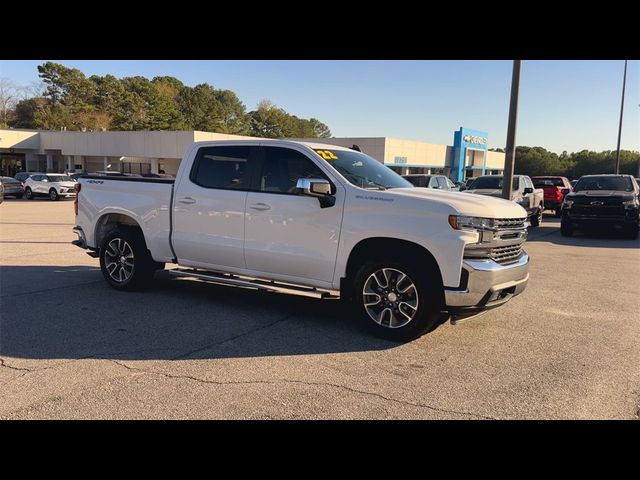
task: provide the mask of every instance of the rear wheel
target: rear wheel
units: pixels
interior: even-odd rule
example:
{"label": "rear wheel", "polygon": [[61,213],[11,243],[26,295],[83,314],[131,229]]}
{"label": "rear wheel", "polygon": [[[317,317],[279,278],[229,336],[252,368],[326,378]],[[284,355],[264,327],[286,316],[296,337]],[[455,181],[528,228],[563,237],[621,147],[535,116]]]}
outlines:
{"label": "rear wheel", "polygon": [[53,188],[51,188],[49,192],[49,197],[52,201],[56,201],[59,200],[59,195],[57,191]]}
{"label": "rear wheel", "polygon": [[354,277],[353,301],[362,321],[376,335],[394,341],[408,341],[418,337],[437,326],[441,307],[442,283],[435,271],[430,273],[413,268],[410,261],[401,260],[397,261],[383,261],[369,262],[362,266]]}
{"label": "rear wheel", "polygon": [[141,231],[131,228],[121,227],[106,235],[102,242],[100,250],[100,265],[104,277],[111,286],[118,290],[132,291],[142,289],[148,285],[152,278],[157,265],[153,260],[147,249]]}
{"label": "rear wheel", "polygon": [[561,222],[561,235],[567,237],[571,237],[573,233],[573,227],[566,222]]}
{"label": "rear wheel", "polygon": [[32,200],[33,198],[33,193],[31,189],[32,188],[27,187],[26,189],[25,187],[25,195],[27,200]]}

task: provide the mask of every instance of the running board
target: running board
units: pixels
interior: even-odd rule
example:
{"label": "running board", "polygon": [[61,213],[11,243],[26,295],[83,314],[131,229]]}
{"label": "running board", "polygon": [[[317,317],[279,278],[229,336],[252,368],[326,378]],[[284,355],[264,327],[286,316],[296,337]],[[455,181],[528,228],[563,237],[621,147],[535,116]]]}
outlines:
{"label": "running board", "polygon": [[166,271],[171,275],[183,277],[189,277],[215,284],[254,288],[267,291],[309,297],[319,299],[339,299],[339,291],[335,290],[321,289],[271,281],[250,277],[241,277],[236,275],[220,273],[211,271],[178,268]]}

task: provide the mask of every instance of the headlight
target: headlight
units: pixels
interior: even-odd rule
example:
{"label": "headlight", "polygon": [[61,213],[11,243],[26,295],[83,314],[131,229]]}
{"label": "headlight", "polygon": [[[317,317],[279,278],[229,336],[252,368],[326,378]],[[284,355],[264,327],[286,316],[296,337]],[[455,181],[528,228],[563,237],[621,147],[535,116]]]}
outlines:
{"label": "headlight", "polygon": [[623,201],[622,204],[626,209],[630,209],[637,208],[638,206],[638,204],[635,199],[629,199],[631,200]]}
{"label": "headlight", "polygon": [[567,208],[567,209],[571,208],[574,202],[565,198],[565,199],[562,205],[563,208]]}
{"label": "headlight", "polygon": [[488,218],[466,216],[454,215],[449,215],[449,223],[454,229],[463,230],[484,230],[493,229],[495,224],[494,219]]}

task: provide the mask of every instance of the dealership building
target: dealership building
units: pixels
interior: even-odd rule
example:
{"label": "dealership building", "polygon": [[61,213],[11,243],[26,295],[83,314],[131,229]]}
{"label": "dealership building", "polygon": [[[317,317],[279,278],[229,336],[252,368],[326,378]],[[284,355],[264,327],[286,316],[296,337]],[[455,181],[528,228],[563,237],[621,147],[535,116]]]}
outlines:
{"label": "dealership building", "polygon": [[[113,170],[136,174],[157,173],[161,170],[168,174],[176,175],[183,154],[192,142],[201,141],[248,139],[253,137],[197,131],[126,131],[83,132],[0,129],[0,176],[12,176],[21,171],[58,172],[93,172],[103,170]],[[462,128],[454,132],[453,145],[435,144],[389,137],[321,138],[296,139],[351,147],[355,145],[362,151],[401,174],[418,173],[442,173],[457,181],[484,174],[499,174],[503,173],[505,154],[487,150],[488,133]]]}

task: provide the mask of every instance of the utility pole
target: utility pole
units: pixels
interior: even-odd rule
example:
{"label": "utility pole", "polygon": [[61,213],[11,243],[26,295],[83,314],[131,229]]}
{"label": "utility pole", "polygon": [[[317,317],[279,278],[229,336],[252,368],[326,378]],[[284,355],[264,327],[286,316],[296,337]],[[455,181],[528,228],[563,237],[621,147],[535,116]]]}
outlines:
{"label": "utility pole", "polygon": [[627,60],[625,60],[623,79],[622,97],[621,101],[620,116],[618,136],[617,145],[616,164],[616,168],[615,173],[619,175],[620,163],[620,151],[621,137],[622,127],[623,113],[625,92],[626,82],[627,64]]}
{"label": "utility pole", "polygon": [[506,143],[505,164],[503,178],[502,197],[511,200],[515,158],[515,142],[519,89],[521,64],[521,60],[513,60],[513,66],[511,92],[509,112],[508,127]]}

